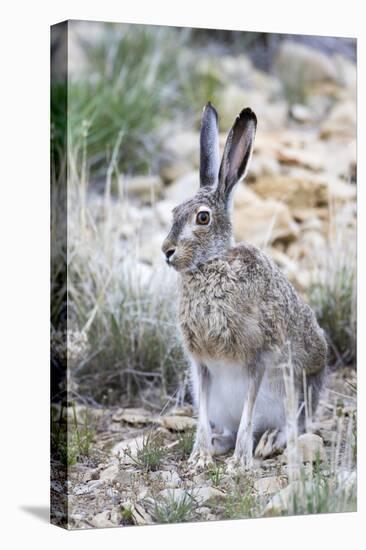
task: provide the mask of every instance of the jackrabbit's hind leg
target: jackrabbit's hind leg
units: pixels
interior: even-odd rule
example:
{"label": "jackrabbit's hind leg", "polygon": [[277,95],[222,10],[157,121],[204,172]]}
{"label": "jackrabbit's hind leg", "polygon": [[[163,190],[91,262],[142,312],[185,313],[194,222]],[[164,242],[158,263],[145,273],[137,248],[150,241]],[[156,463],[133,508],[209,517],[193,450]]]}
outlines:
{"label": "jackrabbit's hind leg", "polygon": [[254,456],[257,458],[265,459],[276,455],[282,453],[287,443],[286,427],[279,429],[266,430],[260,438],[255,450]]}

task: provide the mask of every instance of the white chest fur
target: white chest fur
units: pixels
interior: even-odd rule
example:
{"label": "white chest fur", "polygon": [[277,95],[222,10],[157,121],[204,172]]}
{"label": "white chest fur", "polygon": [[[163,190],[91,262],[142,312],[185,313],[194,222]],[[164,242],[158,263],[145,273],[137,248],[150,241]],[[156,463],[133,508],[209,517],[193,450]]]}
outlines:
{"label": "white chest fur", "polygon": [[[204,362],[210,373],[211,380],[208,409],[210,420],[218,431],[224,431],[237,432],[248,390],[249,374],[243,364],[207,358]],[[283,427],[285,420],[283,385],[279,379],[278,374],[274,375],[274,370],[270,368],[265,372],[255,405],[253,424],[254,431],[261,431],[270,428]],[[195,379],[192,383],[195,387]]]}

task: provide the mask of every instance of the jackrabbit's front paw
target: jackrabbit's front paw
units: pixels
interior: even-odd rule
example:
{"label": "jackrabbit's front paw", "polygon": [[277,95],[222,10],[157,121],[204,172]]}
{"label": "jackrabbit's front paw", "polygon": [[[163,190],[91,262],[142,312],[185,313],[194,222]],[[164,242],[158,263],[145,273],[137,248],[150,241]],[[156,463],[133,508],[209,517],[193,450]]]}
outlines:
{"label": "jackrabbit's front paw", "polygon": [[247,471],[252,468],[253,462],[253,458],[251,453],[241,453],[239,454],[235,453],[232,457],[228,459],[227,464],[227,473],[231,475]]}
{"label": "jackrabbit's front paw", "polygon": [[264,432],[259,441],[255,451],[255,457],[264,459],[269,458],[278,454],[282,452],[286,445],[286,433],[282,430],[276,429],[274,430],[268,430]]}
{"label": "jackrabbit's front paw", "polygon": [[192,471],[197,472],[205,470],[211,466],[214,462],[214,461],[210,452],[206,450],[198,449],[194,449],[191,454],[188,460],[188,464],[189,464]]}

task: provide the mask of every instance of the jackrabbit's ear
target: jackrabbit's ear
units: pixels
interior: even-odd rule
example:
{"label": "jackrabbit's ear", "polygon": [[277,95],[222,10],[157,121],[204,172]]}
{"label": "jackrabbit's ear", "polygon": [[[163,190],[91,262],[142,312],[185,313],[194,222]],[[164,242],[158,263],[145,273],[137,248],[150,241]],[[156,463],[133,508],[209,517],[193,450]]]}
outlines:
{"label": "jackrabbit's ear", "polygon": [[204,108],[201,121],[200,142],[200,186],[203,187],[210,186],[217,184],[218,178],[220,157],[219,152],[218,114],[216,110],[209,101]]}
{"label": "jackrabbit's ear", "polygon": [[225,146],[219,173],[219,190],[227,199],[235,185],[245,177],[252,152],[257,124],[257,119],[255,114],[249,107],[241,111],[229,133]]}

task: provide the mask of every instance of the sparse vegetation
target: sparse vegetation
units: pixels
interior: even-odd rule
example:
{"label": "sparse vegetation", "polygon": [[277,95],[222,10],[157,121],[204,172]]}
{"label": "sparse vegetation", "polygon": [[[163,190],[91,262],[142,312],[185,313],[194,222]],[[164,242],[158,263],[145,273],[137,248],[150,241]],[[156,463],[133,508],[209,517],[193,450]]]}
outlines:
{"label": "sparse vegetation", "polygon": [[178,444],[175,450],[178,458],[181,460],[187,459],[190,455],[192,451],[194,442],[195,435],[195,431],[192,429],[179,433],[178,440]]}
{"label": "sparse vegetation", "polygon": [[66,408],[54,409],[51,410],[51,443],[54,457],[59,459],[62,464],[69,467],[75,465],[78,461],[82,461],[90,457],[91,445],[95,436],[95,430],[87,409],[80,413],[81,418],[78,418],[74,402],[71,408],[72,415],[68,417]]}
{"label": "sparse vegetation", "polygon": [[141,445],[137,450],[136,454],[132,454],[129,450],[126,450],[126,455],[129,456],[132,461],[137,467],[146,472],[158,470],[166,456],[166,450],[163,444],[162,438],[155,434],[150,433],[145,436]]}
{"label": "sparse vegetation", "polygon": [[192,521],[194,518],[194,511],[197,506],[193,497],[187,493],[182,496],[177,497],[172,490],[168,496],[161,497],[155,501],[152,512],[154,519],[157,523],[174,523]]}
{"label": "sparse vegetation", "polygon": [[316,314],[320,324],[327,334],[330,347],[332,363],[338,366],[344,364],[354,364],[356,357],[356,341],[357,321],[356,298],[357,291],[356,268],[356,253],[352,242],[347,244],[343,234],[342,241],[338,240],[330,247],[325,271],[318,275],[317,279],[309,289],[309,295],[310,303]]}
{"label": "sparse vegetation", "polygon": [[220,484],[222,477],[223,472],[224,474],[224,467],[220,463],[216,463],[213,468],[210,469],[208,473],[214,487],[218,487]]}
{"label": "sparse vegetation", "polygon": [[251,480],[248,478],[239,477],[234,486],[228,494],[225,500],[222,512],[223,519],[241,519],[254,517],[258,517],[260,515],[259,500],[254,493]]}

